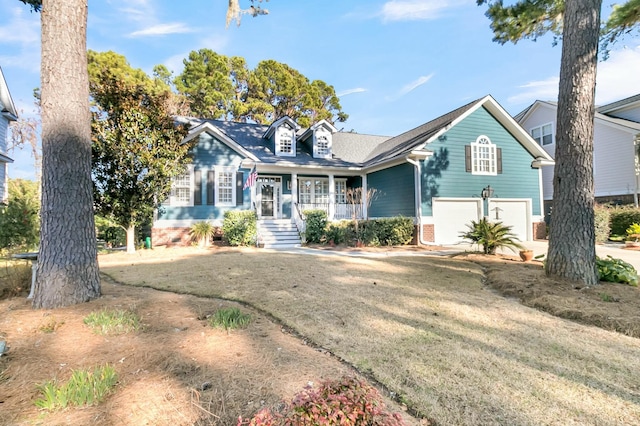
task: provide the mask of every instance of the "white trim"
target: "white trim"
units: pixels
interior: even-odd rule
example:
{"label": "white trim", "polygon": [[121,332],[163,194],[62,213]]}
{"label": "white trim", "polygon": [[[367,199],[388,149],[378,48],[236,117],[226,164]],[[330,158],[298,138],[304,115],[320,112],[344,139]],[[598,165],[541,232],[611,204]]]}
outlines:
{"label": "white trim", "polygon": [[[189,174],[189,202],[177,201],[171,193],[167,199],[161,204],[165,206],[176,207],[190,207],[194,205],[194,179],[195,181],[194,172],[194,164],[186,165],[186,169],[184,174]],[[173,181],[172,183],[172,192],[173,190]],[[172,180],[175,181],[175,178]]]}
{"label": "white trim", "polygon": [[[489,137],[485,135],[481,135],[476,138],[475,142],[470,143],[471,149],[471,173],[474,175],[484,175],[497,176],[497,149],[496,145],[492,143]],[[480,170],[481,161],[488,161],[488,170]],[[489,159],[479,155],[481,150],[487,152]]]}
{"label": "white trim", "polygon": [[203,133],[207,133],[221,141],[242,156],[247,157],[254,161],[260,161],[257,157],[237,143],[218,128],[208,122],[204,122],[192,129],[181,143],[182,144],[188,143]]}
{"label": "white trim", "polygon": [[[552,120],[551,122],[544,123],[530,128],[529,133],[532,137],[533,139],[533,132],[536,128],[540,130],[540,141],[539,145],[542,146],[547,146],[554,145],[555,143],[555,131],[554,133],[555,124]],[[547,126],[551,126],[551,142],[546,144],[544,143],[544,139],[543,128]]]}
{"label": "white trim", "polygon": [[[236,176],[237,170],[235,167],[227,166],[215,166],[214,169],[215,174],[214,205],[217,207],[231,207],[236,205]],[[222,202],[219,200],[220,192],[220,187],[219,187],[221,179],[220,174],[224,173],[231,173],[232,177],[231,180],[231,190],[232,188],[231,201],[229,202]]]}
{"label": "white trim", "polygon": [[223,225],[223,219],[212,219],[208,218],[206,219],[161,219],[154,221],[152,228],[164,229],[165,228],[189,228],[196,223],[204,221],[210,222],[213,226],[220,227]]}
{"label": "white trim", "polygon": [[0,101],[3,105],[5,110],[7,110],[8,114],[3,113],[2,115],[10,121],[16,121],[18,117],[18,113],[13,100],[1,67],[0,68]]}
{"label": "white trim", "polygon": [[[291,126],[288,128],[284,127],[284,122],[282,125],[278,126],[275,133],[274,142],[274,152],[276,156],[281,157],[295,157],[297,149],[296,130]],[[283,142],[286,137],[287,141],[290,137],[290,151],[283,151],[282,148]]]}
{"label": "white trim", "polygon": [[277,120],[272,123],[263,135],[263,138],[266,139],[270,138],[278,127],[280,127],[283,123],[287,122],[291,126],[295,134],[301,128],[294,120],[287,116],[284,116]]}

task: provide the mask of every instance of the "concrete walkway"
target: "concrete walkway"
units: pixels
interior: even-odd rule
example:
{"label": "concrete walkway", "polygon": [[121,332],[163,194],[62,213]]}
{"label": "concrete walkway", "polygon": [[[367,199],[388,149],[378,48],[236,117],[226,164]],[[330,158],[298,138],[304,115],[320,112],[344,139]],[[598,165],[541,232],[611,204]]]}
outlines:
{"label": "concrete walkway", "polygon": [[[355,250],[351,251],[347,250],[338,251],[317,249],[304,247],[281,249],[270,249],[279,252],[286,252],[296,254],[307,254],[319,256],[337,256],[370,257],[377,258],[395,256],[442,256],[455,254],[465,252],[472,252],[480,250],[477,246],[466,243],[443,246],[443,250],[431,251],[409,251],[393,250],[372,252]],[[605,244],[596,246],[596,254],[600,257],[605,258],[609,255],[615,258],[621,259],[631,264],[640,272],[640,251],[624,249],[624,244]],[[526,248],[533,250],[535,256],[546,254],[548,249],[548,241],[539,240],[537,241],[530,241],[522,243]],[[505,248],[499,252],[504,254],[518,256],[518,253]]]}

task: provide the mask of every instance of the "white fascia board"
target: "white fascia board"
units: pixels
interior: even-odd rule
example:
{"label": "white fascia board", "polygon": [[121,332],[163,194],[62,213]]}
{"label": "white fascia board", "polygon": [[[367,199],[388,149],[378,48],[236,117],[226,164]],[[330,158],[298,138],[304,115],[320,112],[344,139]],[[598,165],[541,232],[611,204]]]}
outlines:
{"label": "white fascia board", "polygon": [[343,174],[346,172],[350,172],[359,174],[363,171],[361,167],[331,167],[319,165],[310,165],[302,166],[298,164],[290,163],[284,163],[280,162],[277,164],[270,164],[258,163],[259,173],[284,173],[288,174],[293,173],[299,173],[329,174],[331,172],[334,174]]}
{"label": "white fascia board", "polygon": [[[13,121],[17,121],[18,113],[12,98],[1,67],[0,68],[0,99],[6,110],[9,114],[7,118]],[[13,120],[9,117],[15,118]]]}
{"label": "white fascia board", "polygon": [[395,157],[365,168],[362,168],[362,171],[366,173],[372,173],[392,167],[402,164],[407,163],[405,156],[401,156],[399,157]]}
{"label": "white fascia board", "polygon": [[263,138],[268,138],[272,136],[275,131],[279,126],[285,122],[288,122],[294,130],[294,133],[298,131],[301,128],[294,120],[287,116],[284,116],[272,123],[266,131],[263,136]]}
{"label": "white fascia board", "polygon": [[7,163],[13,163],[14,161],[13,159],[1,153],[0,154],[0,162]]}
{"label": "white fascia board", "polygon": [[551,166],[555,165],[555,161],[553,160],[539,159],[534,159],[531,164],[531,167],[535,168],[539,168],[545,166]]}
{"label": "white fascia board", "polygon": [[327,120],[323,119],[316,123],[311,126],[307,129],[300,135],[298,139],[300,140],[304,140],[309,137],[309,134],[314,132],[317,128],[323,126],[327,128],[332,134],[338,132],[338,129],[329,122]]}
{"label": "white fascia board", "polygon": [[188,143],[205,132],[216,137],[235,151],[240,154],[254,161],[259,161],[257,157],[241,146],[219,129],[208,122],[205,122],[191,130],[185,139],[181,143],[183,144]]}

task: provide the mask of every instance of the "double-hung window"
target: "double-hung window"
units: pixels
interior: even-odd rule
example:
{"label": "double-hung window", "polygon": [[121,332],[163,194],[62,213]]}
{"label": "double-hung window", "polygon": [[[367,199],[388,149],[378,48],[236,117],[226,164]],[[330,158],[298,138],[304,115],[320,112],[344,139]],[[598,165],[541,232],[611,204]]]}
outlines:
{"label": "double-hung window", "polygon": [[236,180],[235,182],[236,170],[233,168],[226,168],[223,167],[215,169],[215,195],[215,205],[220,206],[234,206],[236,197],[235,193],[236,189]]}
{"label": "double-hung window", "polygon": [[471,151],[472,173],[475,174],[496,175],[497,173],[496,147],[487,136],[482,135],[477,138],[475,142],[471,144]]}
{"label": "double-hung window", "polygon": [[553,143],[553,126],[552,122],[547,124],[532,128],[530,132],[533,139],[537,141],[540,146],[544,146],[549,145]]}
{"label": "double-hung window", "polygon": [[194,182],[194,169],[193,165],[188,165],[185,172],[173,178],[171,190],[169,198],[167,201],[170,206],[193,206],[194,202],[193,196],[194,192],[193,190]]}

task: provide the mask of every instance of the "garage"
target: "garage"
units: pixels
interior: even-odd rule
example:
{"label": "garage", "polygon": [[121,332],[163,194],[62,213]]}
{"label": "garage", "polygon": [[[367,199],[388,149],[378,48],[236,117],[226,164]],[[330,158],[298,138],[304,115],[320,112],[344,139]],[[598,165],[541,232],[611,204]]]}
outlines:
{"label": "garage", "polygon": [[515,234],[520,241],[532,241],[531,204],[531,199],[490,199],[488,204],[489,212],[489,220],[496,222],[502,222],[504,225],[512,226],[512,233]]}
{"label": "garage", "polygon": [[460,233],[468,230],[467,225],[474,221],[478,221],[482,216],[482,199],[456,198],[433,198],[433,207],[434,239],[437,244],[453,244],[461,242]]}

